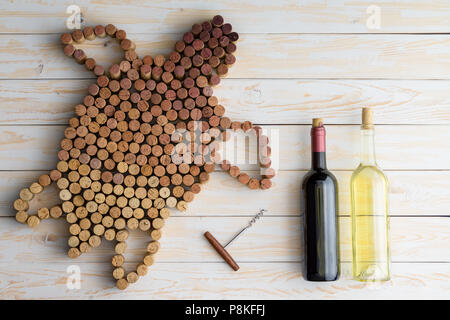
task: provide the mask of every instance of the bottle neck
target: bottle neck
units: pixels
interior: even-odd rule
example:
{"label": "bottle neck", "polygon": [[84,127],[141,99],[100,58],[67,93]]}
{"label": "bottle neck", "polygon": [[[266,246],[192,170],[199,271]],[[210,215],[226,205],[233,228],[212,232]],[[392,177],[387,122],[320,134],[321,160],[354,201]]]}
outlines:
{"label": "bottle neck", "polygon": [[321,127],[316,127],[311,129],[311,165],[312,169],[326,169],[326,143],[325,138],[326,134],[325,129],[322,125]]}
{"label": "bottle neck", "polygon": [[324,152],[312,152],[312,154],[311,165],[312,169],[326,169],[326,153]]}
{"label": "bottle neck", "polygon": [[374,136],[374,129],[369,129],[361,128],[361,164],[364,165],[376,165],[375,149]]}

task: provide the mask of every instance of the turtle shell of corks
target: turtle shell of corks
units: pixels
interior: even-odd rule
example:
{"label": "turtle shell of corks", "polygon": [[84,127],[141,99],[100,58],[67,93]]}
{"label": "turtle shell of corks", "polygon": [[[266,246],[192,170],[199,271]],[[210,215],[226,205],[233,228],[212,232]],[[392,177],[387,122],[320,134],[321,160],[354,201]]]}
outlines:
{"label": "turtle shell of corks", "polygon": [[[247,121],[241,123],[225,117],[225,108],[213,94],[213,88],[235,63],[236,42],[240,37],[218,14],[212,20],[193,25],[192,30],[184,34],[182,40],[175,42],[175,49],[167,56],[162,55],[138,57],[134,43],[126,37],[126,32],[112,25],[91,27],[63,34],[61,38],[65,54],[73,57],[96,75],[96,81],[90,85],[82,103],[75,106],[75,117],[71,118],[61,141],[56,169],[42,176],[28,187],[21,190],[19,199],[14,202],[17,220],[34,228],[42,219],[63,217],[69,224],[68,255],[73,259],[100,245],[103,239],[115,242],[115,254],[112,258],[113,276],[119,289],[124,289],[146,274],[160,246],[161,230],[173,207],[183,212],[209,179],[217,164],[240,182],[252,189],[269,189],[274,172],[270,167],[270,152],[269,141],[260,128]],[[219,149],[222,141],[230,137],[230,130],[254,134],[259,140],[259,159],[264,171],[259,178],[251,177],[229,162],[220,158]],[[124,52],[124,59],[106,70],[81,50],[76,48],[77,43],[107,36],[117,40]],[[126,272],[124,268],[126,243],[130,231],[137,229],[147,233],[150,241],[147,245],[147,252],[134,271]],[[56,183],[62,204],[49,208],[40,208],[35,215],[28,214],[29,202],[52,182]]]}

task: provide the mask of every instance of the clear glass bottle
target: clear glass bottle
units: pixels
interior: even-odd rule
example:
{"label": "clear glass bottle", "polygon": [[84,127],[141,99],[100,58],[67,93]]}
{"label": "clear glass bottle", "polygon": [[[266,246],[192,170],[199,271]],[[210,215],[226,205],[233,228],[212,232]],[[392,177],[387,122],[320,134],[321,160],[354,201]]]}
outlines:
{"label": "clear glass bottle", "polygon": [[390,279],[389,225],[388,206],[388,182],[383,172],[377,165],[375,156],[374,135],[374,128],[372,118],[372,112],[370,108],[363,108],[362,118],[363,122],[361,129],[361,163],[353,173],[351,180],[352,228],[353,274],[354,279],[361,281],[385,281]]}

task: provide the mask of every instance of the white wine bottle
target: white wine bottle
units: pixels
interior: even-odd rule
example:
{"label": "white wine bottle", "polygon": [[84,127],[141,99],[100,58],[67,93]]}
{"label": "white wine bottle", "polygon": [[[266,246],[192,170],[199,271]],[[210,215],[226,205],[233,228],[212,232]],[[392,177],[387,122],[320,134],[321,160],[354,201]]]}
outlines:
{"label": "white wine bottle", "polygon": [[374,135],[374,128],[372,118],[372,110],[369,108],[363,108],[362,116],[361,137],[361,161],[358,167],[353,173],[351,180],[352,228],[353,278],[360,281],[385,281],[390,279],[389,225],[388,204],[388,182],[383,172],[377,165],[375,156]]}

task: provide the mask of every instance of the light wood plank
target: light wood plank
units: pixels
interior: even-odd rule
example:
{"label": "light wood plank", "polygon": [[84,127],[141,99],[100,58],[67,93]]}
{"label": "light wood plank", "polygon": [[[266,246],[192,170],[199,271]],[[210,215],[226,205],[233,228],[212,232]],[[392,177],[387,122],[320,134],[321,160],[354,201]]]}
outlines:
{"label": "light wood plank", "polygon": [[[381,79],[450,79],[448,57],[450,53],[450,35],[352,35],[243,34],[238,46],[237,63],[229,72],[229,78],[342,78],[347,79],[356,78]],[[10,35],[0,35],[0,78],[14,79],[19,78],[81,78],[90,77],[90,72],[63,54],[58,35],[17,35],[12,39]],[[130,34],[129,38],[135,40],[139,54],[149,54],[168,53],[173,47],[175,41],[181,38],[181,34]],[[121,54],[116,45],[104,47],[103,42],[96,41],[79,47],[87,48],[87,55],[101,62],[117,62]]]}
{"label": "light wood plank", "polygon": [[[387,125],[376,127],[376,148],[379,165],[386,170],[415,170],[419,169],[436,170],[448,170],[450,164],[448,160],[450,149],[450,131],[446,125],[435,126],[419,125],[399,126]],[[59,143],[63,136],[64,126],[0,126],[0,161],[2,165],[2,170],[50,170],[55,168]],[[277,166],[276,159],[278,158],[278,168],[282,170],[306,170],[310,168],[310,125],[293,125],[291,126],[263,126],[272,137],[273,163]],[[359,126],[353,125],[329,125],[327,129],[327,154],[328,168],[336,170],[354,170],[359,163]],[[257,165],[241,164],[242,168],[250,170],[258,169]],[[245,152],[237,155],[240,163],[245,163]],[[236,144],[236,149],[243,150],[245,145]],[[228,143],[228,151],[233,146]]]}
{"label": "light wood plank", "polygon": [[[450,81],[406,80],[402,81],[386,80],[309,80],[287,79],[224,79],[222,83],[215,91],[221,102],[227,109],[227,115],[237,120],[252,119],[253,122],[261,124],[309,124],[313,117],[322,116],[328,123],[339,124],[360,124],[361,107],[370,106],[375,110],[375,124],[450,124],[450,113],[447,108],[450,103]],[[95,80],[0,80],[0,111],[2,115],[0,124],[66,124],[69,118],[73,116],[74,106],[82,101],[89,84]]]}
{"label": "light wood plank", "polygon": [[[161,241],[161,248],[156,257],[156,262],[215,262],[222,261],[203,236],[204,231],[209,231],[223,244],[250,221],[248,217],[219,218],[215,217],[186,217],[172,217],[166,221]],[[234,244],[227,249],[237,262],[303,262],[303,230],[301,217],[263,217],[244,235]],[[24,263],[62,261],[75,262],[66,256],[67,249],[68,225],[62,220],[58,221],[52,220],[42,222],[38,227],[31,229],[16,222],[13,218],[2,217],[0,228],[0,262],[16,263],[20,261]],[[448,243],[450,239],[450,217],[391,217],[391,257],[393,262],[450,262],[450,253],[448,249]],[[126,260],[135,263],[141,260],[145,252],[145,248],[150,239],[147,233],[135,231],[131,233],[128,243]],[[351,261],[351,219],[347,217],[339,217],[341,261],[346,262]],[[108,262],[114,253],[113,244],[103,240],[103,245],[76,259],[81,262]]]}
{"label": "light wood plank", "polygon": [[[139,0],[127,1],[125,6],[121,0],[107,1],[88,1],[84,0],[75,2],[81,7],[84,21],[90,24],[107,23],[114,23],[130,32],[181,32],[194,23],[209,19],[220,12],[238,31],[254,33],[292,33],[305,32],[309,33],[404,32],[449,32],[448,21],[450,6],[444,1],[428,1],[424,0],[402,1],[388,1],[378,0],[350,2],[342,0],[327,1],[323,0],[286,0],[281,2],[266,0],[226,0],[206,3],[200,0],[170,2],[162,0],[144,1]],[[19,33],[53,33],[63,29],[67,17],[66,8],[74,2],[68,0],[52,2],[32,1],[2,2],[0,6],[1,17],[0,32]],[[380,29],[368,29],[367,24],[368,17],[367,8],[372,5],[378,5],[381,11],[381,22]]]}
{"label": "light wood plank", "polygon": [[110,274],[111,266],[107,263],[92,264],[88,263],[79,264],[81,275],[81,288],[77,290],[69,290],[66,285],[68,277],[67,270],[69,263],[54,263],[50,265],[43,263],[23,264],[25,263],[7,264],[1,263],[0,268],[0,276],[5,279],[0,283],[0,299],[170,299],[255,299],[328,299],[450,299],[450,264],[440,263],[433,264],[405,263],[392,265],[392,278],[389,282],[376,284],[366,284],[351,280],[351,263],[342,264],[340,280],[332,283],[308,282],[302,278],[302,263],[242,263],[239,272],[233,272],[225,263],[156,263],[147,275],[124,291],[116,290]]}
{"label": "light wood plank", "polygon": [[[174,215],[205,216],[254,216],[260,207],[268,210],[267,215],[297,216],[303,213],[303,202],[301,194],[301,183],[306,171],[280,171],[268,196],[267,191],[253,191],[242,185],[222,171],[213,172],[211,181],[205,185],[202,191],[189,206],[188,213],[180,213],[174,210]],[[389,204],[391,215],[400,216],[440,216],[450,216],[450,199],[448,195],[450,191],[450,172],[444,171],[386,171],[390,186]],[[0,175],[0,215],[13,216],[15,212],[12,207],[12,203],[18,196],[20,190],[35,181],[44,172],[38,171],[14,172],[2,171]],[[339,191],[339,215],[351,215],[349,184],[352,171],[339,171],[334,173],[338,179]],[[56,191],[53,187],[51,190],[36,197],[31,203],[30,212],[35,212],[40,207],[49,207],[60,202]],[[249,175],[257,172],[250,171]],[[251,198],[251,203],[247,200]]]}

